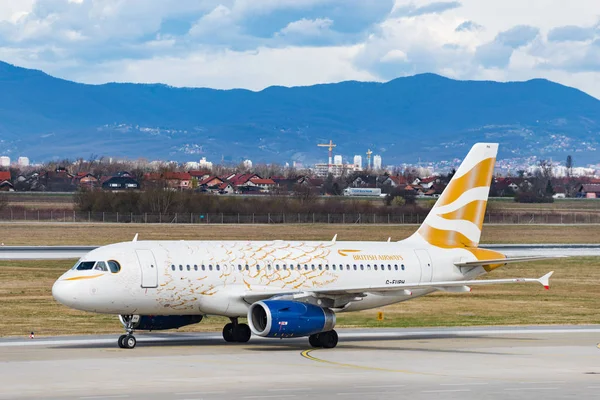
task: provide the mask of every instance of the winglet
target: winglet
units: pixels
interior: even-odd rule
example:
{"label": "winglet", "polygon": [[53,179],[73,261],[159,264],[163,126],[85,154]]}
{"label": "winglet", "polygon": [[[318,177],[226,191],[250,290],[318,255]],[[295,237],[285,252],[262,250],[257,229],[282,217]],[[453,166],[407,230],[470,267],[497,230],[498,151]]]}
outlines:
{"label": "winglet", "polygon": [[135,242],[138,240],[138,233],[136,233],[132,241]]}
{"label": "winglet", "polygon": [[549,290],[549,279],[552,275],[555,272],[553,271],[550,272],[538,279],[538,283],[539,282],[543,285],[546,290]]}
{"label": "winglet", "polygon": [[335,243],[337,238],[337,234],[336,233],[332,239],[332,243]]}

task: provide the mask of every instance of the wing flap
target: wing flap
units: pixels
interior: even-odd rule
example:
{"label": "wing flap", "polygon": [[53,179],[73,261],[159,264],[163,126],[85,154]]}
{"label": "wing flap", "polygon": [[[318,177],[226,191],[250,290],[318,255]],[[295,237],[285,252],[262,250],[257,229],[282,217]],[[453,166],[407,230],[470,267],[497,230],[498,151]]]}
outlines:
{"label": "wing flap", "polygon": [[482,260],[471,261],[463,262],[458,262],[454,263],[455,266],[460,267],[471,267],[501,264],[524,262],[538,261],[543,260],[560,258],[564,258],[566,256],[529,256],[525,257],[516,257],[496,259]]}

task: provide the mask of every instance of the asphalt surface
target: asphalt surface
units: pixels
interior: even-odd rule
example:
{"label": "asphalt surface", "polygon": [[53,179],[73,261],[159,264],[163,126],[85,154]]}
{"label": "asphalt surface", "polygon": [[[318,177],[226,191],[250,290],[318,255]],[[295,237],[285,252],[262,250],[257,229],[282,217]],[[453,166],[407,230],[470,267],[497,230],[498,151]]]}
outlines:
{"label": "asphalt surface", "polygon": [[554,326],[547,327],[496,328],[339,330],[340,342],[335,349],[310,349],[305,338],[288,340],[253,338],[246,344],[226,344],[217,333],[138,334],[138,346],[130,351],[116,347],[117,335],[25,339],[0,339],[0,399],[316,399],[388,399],[403,398],[426,399],[567,399],[597,399],[600,392],[600,326]]}

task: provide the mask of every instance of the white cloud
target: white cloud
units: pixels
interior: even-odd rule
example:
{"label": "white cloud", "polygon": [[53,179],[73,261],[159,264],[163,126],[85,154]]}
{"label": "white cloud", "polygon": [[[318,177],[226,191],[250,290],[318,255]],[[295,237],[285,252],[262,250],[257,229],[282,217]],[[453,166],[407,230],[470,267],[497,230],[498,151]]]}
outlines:
{"label": "white cloud", "polygon": [[543,77],[574,86],[600,97],[600,3],[596,0],[570,0],[567,7],[563,0],[394,0],[352,0],[352,8],[347,0],[36,0],[0,1],[0,57],[6,61],[41,69],[64,78],[96,83],[108,81],[162,82],[177,86],[242,87],[258,89],[271,85],[300,85],[350,79],[384,80],[415,73],[434,72],[461,79],[487,79],[514,80]]}

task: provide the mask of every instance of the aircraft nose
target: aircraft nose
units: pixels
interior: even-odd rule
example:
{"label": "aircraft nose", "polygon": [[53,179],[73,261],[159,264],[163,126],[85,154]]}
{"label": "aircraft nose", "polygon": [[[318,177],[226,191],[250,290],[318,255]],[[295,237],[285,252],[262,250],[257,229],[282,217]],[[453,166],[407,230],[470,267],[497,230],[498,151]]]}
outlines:
{"label": "aircraft nose", "polygon": [[75,301],[74,292],[72,286],[69,282],[66,282],[59,278],[54,284],[52,288],[52,294],[55,300],[62,304],[66,306],[71,307]]}

